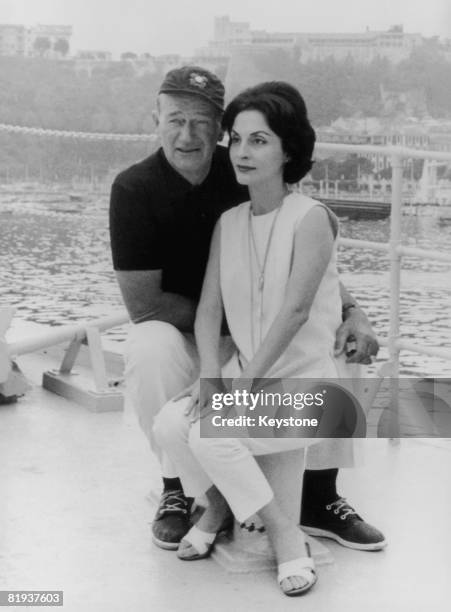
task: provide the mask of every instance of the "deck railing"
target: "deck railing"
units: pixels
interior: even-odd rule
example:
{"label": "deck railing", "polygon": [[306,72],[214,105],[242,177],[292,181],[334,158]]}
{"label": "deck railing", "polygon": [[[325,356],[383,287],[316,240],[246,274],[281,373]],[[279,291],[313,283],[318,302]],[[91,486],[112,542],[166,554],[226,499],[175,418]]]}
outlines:
{"label": "deck railing", "polygon": [[[398,147],[384,147],[380,146],[327,143],[316,143],[316,153],[349,153],[365,155],[375,153],[391,157],[392,174],[391,197],[390,236],[388,243],[342,238],[340,244],[346,247],[370,249],[388,253],[390,265],[390,305],[388,337],[380,340],[382,345],[388,346],[389,360],[391,364],[391,376],[395,378],[399,373],[399,352],[405,350],[437,357],[451,362],[451,348],[432,347],[403,338],[400,332],[400,282],[402,257],[407,255],[451,264],[451,253],[408,247],[401,245],[402,187],[402,160],[415,158],[451,162],[451,153]],[[21,354],[31,352],[69,340],[79,344],[85,338],[90,336],[94,338],[93,329],[97,331],[104,330],[123,324],[129,319],[125,313],[77,325],[51,329],[38,336],[9,344],[0,341],[0,363],[7,358],[13,358]],[[97,390],[101,389],[105,383],[104,369],[97,364],[98,372]],[[2,369],[0,366],[0,383],[4,382],[2,378]],[[0,333],[2,328],[0,320]]]}
{"label": "deck railing", "polygon": [[391,159],[392,174],[391,191],[390,236],[388,243],[375,242],[342,238],[339,243],[344,246],[371,249],[388,253],[390,265],[390,300],[389,331],[386,341],[382,340],[380,344],[388,346],[389,358],[392,365],[392,376],[396,378],[399,374],[399,352],[404,350],[437,357],[451,361],[451,348],[431,347],[403,338],[400,334],[400,281],[402,257],[405,255],[444,262],[451,264],[451,254],[433,250],[428,250],[403,246],[401,242],[402,195],[403,170],[402,160],[415,158],[420,159],[433,159],[451,162],[451,153],[445,152],[414,149],[403,147],[385,147],[366,145],[357,145],[329,143],[318,143],[315,150],[319,153],[329,152],[363,154],[375,153],[385,155]]}

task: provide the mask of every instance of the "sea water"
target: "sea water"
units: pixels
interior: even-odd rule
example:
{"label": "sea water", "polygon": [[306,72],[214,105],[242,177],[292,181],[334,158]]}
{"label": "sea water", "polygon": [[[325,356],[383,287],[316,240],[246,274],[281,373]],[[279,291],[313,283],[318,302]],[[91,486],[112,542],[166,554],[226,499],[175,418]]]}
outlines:
{"label": "sea water", "polygon": [[[104,316],[123,307],[112,267],[108,231],[108,198],[104,196],[66,209],[38,199],[34,202],[0,202],[0,304],[15,306],[17,318],[55,326]],[[428,346],[451,347],[451,265],[424,259],[405,257],[402,264],[400,317],[402,336]],[[359,301],[369,316],[378,335],[386,336],[389,319],[389,266],[387,254],[367,249],[339,248],[339,266],[344,284]],[[402,217],[402,244],[451,253],[451,226],[442,226],[434,214]],[[350,238],[386,242],[389,236],[389,219],[352,221],[341,218],[341,236]],[[449,364],[437,358],[401,352],[401,373],[449,377]],[[108,335],[119,342],[124,339],[124,330],[111,330]],[[380,359],[387,355],[382,350]]]}

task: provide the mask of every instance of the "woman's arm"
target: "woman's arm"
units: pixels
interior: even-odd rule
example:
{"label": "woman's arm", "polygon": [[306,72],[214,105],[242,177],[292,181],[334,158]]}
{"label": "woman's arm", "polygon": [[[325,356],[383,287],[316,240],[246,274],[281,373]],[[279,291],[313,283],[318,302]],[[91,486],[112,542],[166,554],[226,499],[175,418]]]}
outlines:
{"label": "woman's arm", "polygon": [[219,355],[219,349],[221,326],[223,318],[223,306],[220,285],[220,219],[215,226],[212,238],[209,257],[203,284],[201,296],[195,319],[195,334],[200,360],[200,378],[221,378],[221,367]]}
{"label": "woman's arm", "polygon": [[322,207],[317,206],[307,213],[295,234],[293,261],[284,302],[257,352],[242,373],[241,378],[262,378],[281,355],[300,328],[308,319],[311,306],[330,259],[333,247],[334,237],[328,214]]}

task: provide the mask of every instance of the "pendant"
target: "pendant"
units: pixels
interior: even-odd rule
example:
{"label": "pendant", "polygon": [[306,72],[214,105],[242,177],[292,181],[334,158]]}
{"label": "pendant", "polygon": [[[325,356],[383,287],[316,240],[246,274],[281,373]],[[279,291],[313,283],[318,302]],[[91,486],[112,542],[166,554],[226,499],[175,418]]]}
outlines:
{"label": "pendant", "polygon": [[258,288],[261,293],[263,291],[264,283],[264,274],[261,274],[259,277],[259,279]]}

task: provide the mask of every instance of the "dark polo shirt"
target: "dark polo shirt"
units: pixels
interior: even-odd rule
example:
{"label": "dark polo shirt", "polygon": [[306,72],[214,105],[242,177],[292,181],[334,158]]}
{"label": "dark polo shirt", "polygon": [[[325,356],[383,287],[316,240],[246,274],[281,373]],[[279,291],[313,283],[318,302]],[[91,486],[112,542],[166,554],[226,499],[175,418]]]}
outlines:
{"label": "dark polo shirt", "polygon": [[215,224],[222,212],[248,199],[247,189],[237,184],[225,147],[217,146],[209,174],[200,185],[193,186],[170,166],[162,149],[141,162],[132,166],[117,176],[112,187],[110,205],[110,232],[114,270],[162,270],[162,290],[195,299],[199,298],[208,257],[210,241]]}

